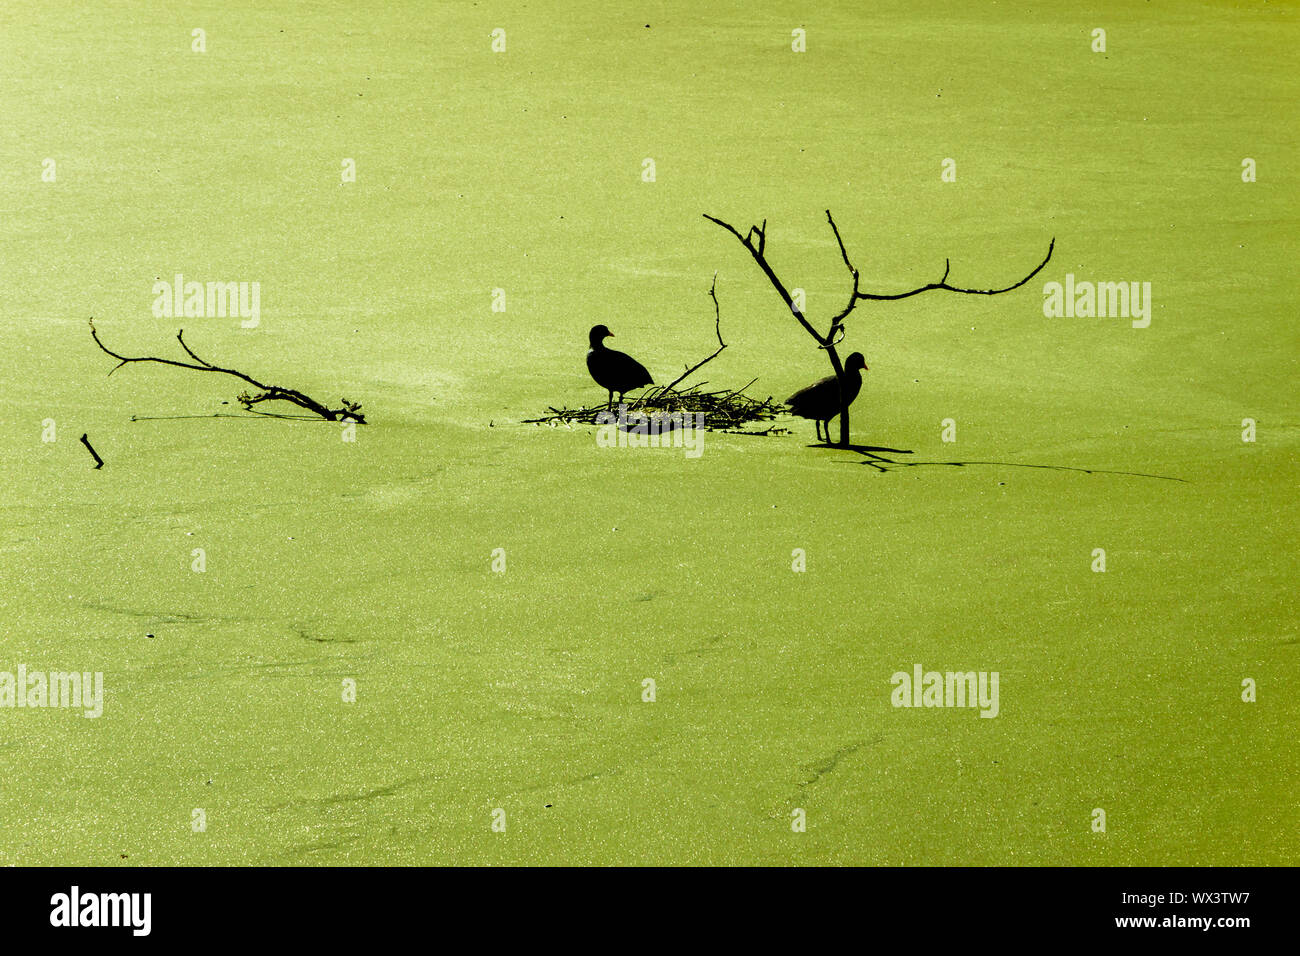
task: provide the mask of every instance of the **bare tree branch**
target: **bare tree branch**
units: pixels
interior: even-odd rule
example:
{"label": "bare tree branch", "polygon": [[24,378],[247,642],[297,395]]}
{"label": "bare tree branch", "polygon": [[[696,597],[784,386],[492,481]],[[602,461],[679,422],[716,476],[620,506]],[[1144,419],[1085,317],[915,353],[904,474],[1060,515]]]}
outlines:
{"label": "bare tree branch", "polygon": [[715,358],[726,348],[726,344],[723,340],[720,331],[720,310],[716,293],[716,283],[717,275],[715,271],[709,294],[713,301],[715,309],[715,333],[719,342],[719,348],[709,356],[689,368],[680,376],[667,386],[664,390],[671,390],[686,378],[705,364]]}
{"label": "bare tree branch", "polygon": [[187,354],[194,358],[196,362],[205,367],[210,369],[214,368],[211,364],[200,358],[183,342],[183,330],[178,331],[178,341]]}
{"label": "bare tree branch", "polygon": [[889,294],[866,293],[855,291],[855,299],[882,301],[892,301],[906,298],[933,290],[944,290],[963,294],[982,295],[995,295],[1011,291],[1024,285],[1040,272],[1051,258],[1054,248],[1054,237],[1050,243],[1046,256],[1029,274],[1012,285],[995,289],[976,289],[951,286],[946,281],[950,272],[950,260],[946,259],[944,275],[939,282],[931,283],[903,293]]}
{"label": "bare tree branch", "polygon": [[857,276],[858,271],[851,263],[838,229],[834,221],[829,208],[826,212],[828,221],[832,229],[838,244],[844,263],[852,275]]}
{"label": "bare tree branch", "polygon": [[[742,236],[733,225],[704,213],[704,218],[722,227],[734,235],[749,252],[779,294],[791,313],[814,339],[823,345],[827,342],[812,326],[801,311],[796,307],[790,294],[766,260],[764,253],[766,224],[766,219],[762,227],[752,226],[746,236]],[[759,237],[759,245],[754,245],[751,238],[756,232]]]}
{"label": "bare tree branch", "polygon": [[[1051,240],[1046,256],[1038,266],[1015,284],[995,289],[974,289],[949,285],[950,260],[945,259],[945,272],[939,281],[903,293],[883,294],[862,292],[860,288],[860,273],[851,260],[844,242],[829,208],[826,215],[845,265],[852,279],[852,286],[847,304],[832,318],[828,331],[824,336],[817,332],[800,309],[795,306],[791,295],[765,258],[765,247],[767,220],[761,226],[751,226],[745,236],[729,223],[707,214],[705,218],[725,229],[738,239],[753,258],[792,314],[827,354],[843,395],[843,368],[835,347],[844,339],[844,321],[861,300],[888,301],[904,299],[927,291],[940,290],[976,295],[995,295],[1011,291],[1024,285],[1043,270],[1053,253],[1055,239]],[[849,409],[841,403],[840,418],[841,445],[849,446]]]}
{"label": "bare tree branch", "polygon": [[130,357],[114,352],[102,343],[91,318],[90,323],[91,335],[97,346],[108,355],[118,360],[119,364],[109,371],[110,375],[126,364],[136,362],[151,362],[198,371],[216,372],[233,376],[246,382],[259,390],[259,394],[251,395],[246,391],[237,397],[246,409],[253,411],[252,406],[261,402],[275,400],[288,401],[312,412],[329,421],[351,420],[364,425],[365,421],[360,404],[341,399],[341,408],[330,409],[299,391],[262,383],[248,375],[235,369],[217,366],[200,358],[183,340],[183,329],[178,332],[177,339],[182,348],[197,364],[150,356]]}
{"label": "bare tree branch", "polygon": [[832,319],[831,326],[826,337],[826,343],[820,347],[824,348],[836,344],[843,340],[843,321],[853,310],[859,300],[860,272],[851,262],[837,227],[829,209],[825,213],[836,239],[843,260],[852,277],[852,287],[848,302],[844,308]]}
{"label": "bare tree branch", "polygon": [[715,334],[719,342],[721,348],[725,348],[725,344],[722,339],[720,332],[720,308],[716,294],[716,286],[717,272],[715,271],[709,292],[710,297],[713,301],[715,309]]}

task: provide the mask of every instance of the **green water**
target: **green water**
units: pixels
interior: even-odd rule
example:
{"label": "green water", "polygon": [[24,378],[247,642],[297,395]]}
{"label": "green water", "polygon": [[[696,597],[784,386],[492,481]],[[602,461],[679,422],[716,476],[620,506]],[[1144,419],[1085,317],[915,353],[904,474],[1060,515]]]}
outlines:
{"label": "green water", "polygon": [[[109,5],[63,12],[20,1],[0,7],[0,323],[4,353],[0,669],[102,671],[105,711],[0,708],[0,862],[28,865],[435,863],[1297,864],[1297,854],[1296,387],[1297,6],[1277,3],[1006,3],[518,5]],[[1015,282],[1057,241],[1044,274],[1007,296],[926,295],[856,308],[841,351],[863,350],[871,368],[853,412],[853,440],[892,451],[882,472],[858,452],[811,447],[813,423],[788,418],[773,438],[708,433],[699,459],[671,449],[600,449],[593,429],[520,425],[552,406],[604,400],[584,368],[587,328],[600,322],[663,383],[715,348],[710,283],[715,270],[726,350],[696,378],[781,398],[830,370],[740,245],[700,214],[768,225],[767,256],[821,329],[845,303],[850,281],[824,218],[831,208],[867,290],[893,293],[939,279],[979,288]],[[370,421],[348,442],[339,424],[236,417],[239,381],[153,365],[114,366],[89,339],[88,317],[116,350],[180,358],[177,328],[200,356],[328,401],[361,400]],[[893,708],[890,675],[924,669],[1000,673],[1000,710]],[[152,284],[180,273],[196,281],[260,282],[261,319],[154,317]],[[1151,282],[1152,319],[1044,317],[1042,285],[1081,280]],[[85,432],[107,464],[97,471],[77,438]]]}

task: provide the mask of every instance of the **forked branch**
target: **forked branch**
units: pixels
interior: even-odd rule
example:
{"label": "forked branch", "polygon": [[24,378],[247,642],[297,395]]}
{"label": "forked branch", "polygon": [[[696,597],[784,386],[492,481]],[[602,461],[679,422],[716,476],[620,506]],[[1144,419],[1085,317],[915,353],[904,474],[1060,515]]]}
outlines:
{"label": "forked branch", "polygon": [[[961,287],[949,284],[950,260],[945,259],[945,271],[940,280],[902,293],[890,294],[863,292],[860,287],[860,273],[852,261],[831,212],[827,209],[826,216],[844,263],[851,277],[851,289],[846,305],[832,317],[829,328],[824,336],[814,328],[766,259],[765,248],[767,220],[760,226],[752,226],[743,234],[730,223],[707,214],[705,218],[730,232],[750,254],[795,318],[827,354],[838,382],[843,383],[843,368],[835,348],[844,337],[844,322],[861,300],[890,301],[903,299],[929,291],[940,290],[973,295],[995,295],[1009,292],[1026,284],[1046,266],[1054,251],[1054,237],[1050,242],[1046,256],[1031,272],[1015,283],[1001,288],[983,289]],[[849,415],[847,405],[841,403],[840,416],[841,445],[849,445]]]}
{"label": "forked branch", "polygon": [[731,224],[707,214],[703,217],[725,229],[738,239],[754,259],[794,316],[817,341],[822,348],[837,344],[842,334],[844,320],[854,309],[860,300],[890,301],[903,299],[929,291],[940,290],[973,295],[995,295],[1009,292],[1026,284],[1046,266],[1054,251],[1054,237],[1044,258],[1031,272],[1017,282],[1001,288],[981,289],[949,285],[950,259],[945,259],[945,271],[940,280],[902,293],[888,294],[860,291],[860,272],[853,264],[831,212],[827,210],[826,215],[845,265],[851,276],[852,286],[847,305],[832,318],[830,329],[824,336],[815,330],[802,312],[796,307],[790,294],[765,258],[766,219],[761,226],[753,226],[743,235]]}
{"label": "forked branch", "polygon": [[950,260],[945,259],[945,272],[940,280],[903,293],[891,294],[865,293],[855,290],[854,295],[856,299],[880,301],[889,301],[907,298],[925,292],[935,290],[944,290],[958,293],[976,295],[996,295],[1011,291],[1025,285],[1045,267],[1052,255],[1054,248],[1054,237],[1049,244],[1049,248],[1043,260],[1029,273],[1023,278],[1011,285],[993,289],[979,289],[959,287],[948,284],[947,279],[950,272]]}
{"label": "forked branch", "polygon": [[100,340],[92,318],[90,324],[92,338],[101,350],[119,361],[109,374],[130,363],[139,362],[151,362],[198,371],[216,372],[233,376],[253,386],[259,392],[253,395],[246,391],[238,395],[238,401],[251,412],[254,405],[267,401],[280,400],[286,401],[308,410],[328,421],[344,421],[349,420],[362,424],[366,422],[360,404],[341,399],[341,408],[331,409],[299,391],[279,386],[265,384],[236,369],[217,366],[199,357],[183,340],[183,330],[178,331],[177,339],[181,347],[194,363],[151,356],[131,357],[120,354],[110,349]]}
{"label": "forked branch", "polygon": [[[807,320],[803,313],[794,303],[792,296],[775,273],[765,257],[766,219],[761,226],[751,226],[747,234],[742,235],[733,225],[704,213],[705,218],[727,230],[738,239],[754,259],[793,315],[811,336],[824,345],[827,340],[820,335]],[[754,242],[755,235],[759,241]]]}

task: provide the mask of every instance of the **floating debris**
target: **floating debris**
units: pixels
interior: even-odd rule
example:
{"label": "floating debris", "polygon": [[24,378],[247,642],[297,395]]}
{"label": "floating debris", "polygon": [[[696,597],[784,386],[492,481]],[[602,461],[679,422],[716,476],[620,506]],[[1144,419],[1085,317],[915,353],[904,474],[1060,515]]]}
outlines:
{"label": "floating debris", "polygon": [[[703,415],[702,426],[713,431],[752,435],[776,435],[789,434],[789,429],[777,425],[757,430],[743,427],[773,420],[786,410],[784,405],[769,398],[759,400],[744,394],[756,379],[739,389],[705,391],[703,387],[707,382],[682,390],[666,386],[649,388],[635,401],[627,403],[627,415],[646,415],[652,418],[663,415]],[[612,410],[602,404],[569,408],[548,407],[550,414],[536,418],[524,420],[524,424],[546,424],[552,427],[561,424],[571,427],[573,423],[595,425],[609,423],[598,417]]]}

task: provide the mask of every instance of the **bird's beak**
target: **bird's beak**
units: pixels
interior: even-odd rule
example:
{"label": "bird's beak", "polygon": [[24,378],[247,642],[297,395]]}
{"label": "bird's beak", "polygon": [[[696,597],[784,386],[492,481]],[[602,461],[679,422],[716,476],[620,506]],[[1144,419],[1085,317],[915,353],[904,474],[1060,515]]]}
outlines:
{"label": "bird's beak", "polygon": [[614,337],[614,333],[610,332],[607,332],[605,337]]}

